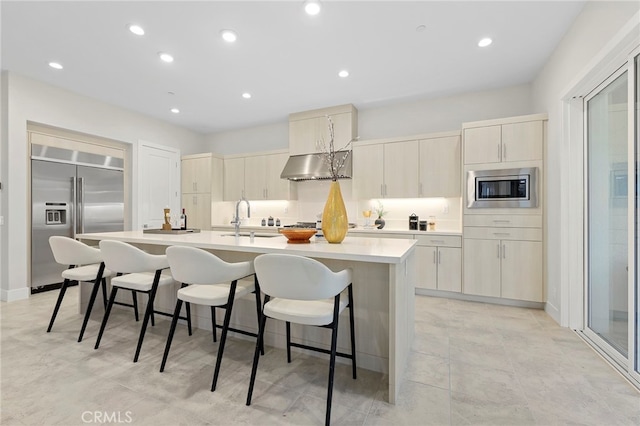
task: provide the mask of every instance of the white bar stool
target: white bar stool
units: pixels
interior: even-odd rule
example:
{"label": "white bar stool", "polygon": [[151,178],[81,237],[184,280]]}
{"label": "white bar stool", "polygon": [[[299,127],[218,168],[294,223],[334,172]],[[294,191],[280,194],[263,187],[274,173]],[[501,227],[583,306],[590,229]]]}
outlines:
{"label": "white bar stool", "polygon": [[[335,273],[318,261],[300,256],[284,254],[264,254],[255,258],[254,263],[257,278],[265,295],[260,324],[258,341],[256,347],[246,404],[250,406],[259,358],[259,350],[263,341],[267,317],[285,321],[287,326],[287,352],[288,362],[291,362],[290,347],[293,346],[330,354],[330,363],[328,383],[327,403],[325,424],[330,425],[331,407],[335,365],[335,356],[351,358],[353,379],[356,379],[355,336],[354,327],[352,278],[352,269],[346,269]],[[331,328],[331,351],[324,349],[290,342],[290,322],[301,324]],[[348,306],[349,312],[351,343],[351,354],[338,353],[336,349],[339,314]],[[341,292],[348,288],[348,303],[341,300]]]}
{"label": "white bar stool", "polygon": [[69,265],[69,269],[64,270],[61,275],[64,279],[47,331],[50,332],[52,328],[63,299],[70,282],[75,281],[79,283],[84,282],[93,282],[92,292],[88,303],[80,333],[77,342],[81,342],[99,289],[102,285],[103,300],[105,307],[107,303],[106,290],[106,278],[114,274],[109,270],[105,268],[100,250],[68,237],[60,236],[53,236],[49,238],[49,242],[52,252],[57,263],[65,265]]}
{"label": "white bar stool", "polygon": [[[153,255],[145,252],[138,248],[126,243],[118,241],[103,240],[99,243],[106,267],[119,274],[111,280],[112,290],[94,349],[98,349],[103,334],[119,288],[148,293],[148,301],[133,361],[137,362],[148,323],[151,317],[153,323],[153,313],[169,315],[162,312],[155,311],[153,305],[158,286],[171,285],[174,281],[170,274],[162,274],[163,270],[169,268],[166,255]],[[190,315],[187,319],[190,326]]]}
{"label": "white bar stool", "polygon": [[[215,391],[226,341],[227,332],[231,331],[256,337],[257,334],[233,328],[229,325],[235,298],[242,297],[252,292],[256,294],[256,309],[258,320],[260,313],[260,292],[252,261],[233,263],[227,263],[213,254],[198,248],[178,246],[167,247],[166,253],[173,277],[179,282],[186,286],[178,290],[176,306],[161,365],[160,372],[164,371],[178,319],[179,313],[183,302],[191,303],[211,307],[212,325],[215,340],[216,325],[215,320],[215,307],[224,308],[226,312],[222,327],[222,331],[212,383],[211,392]],[[254,275],[254,283],[239,282],[242,278]]]}

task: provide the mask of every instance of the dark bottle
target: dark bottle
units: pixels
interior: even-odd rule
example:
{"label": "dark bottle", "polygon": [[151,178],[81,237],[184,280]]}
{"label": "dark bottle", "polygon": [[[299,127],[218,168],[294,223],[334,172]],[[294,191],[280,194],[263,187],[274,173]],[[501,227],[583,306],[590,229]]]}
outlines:
{"label": "dark bottle", "polygon": [[185,212],[185,211],[184,207],[180,216],[180,229],[182,230],[186,230],[187,228],[187,216]]}

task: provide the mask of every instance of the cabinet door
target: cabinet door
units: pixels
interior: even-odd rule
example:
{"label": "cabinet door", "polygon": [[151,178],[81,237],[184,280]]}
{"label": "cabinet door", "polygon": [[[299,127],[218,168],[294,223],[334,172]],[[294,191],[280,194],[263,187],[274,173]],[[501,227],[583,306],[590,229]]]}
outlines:
{"label": "cabinet door", "polygon": [[267,188],[265,179],[267,175],[267,163],[266,156],[252,156],[244,158],[244,194],[247,199],[252,200],[262,200],[266,198],[266,188]]}
{"label": "cabinet door", "polygon": [[278,154],[268,155],[264,157],[266,161],[266,198],[270,200],[290,200],[290,181],[286,179],[282,179],[280,176],[289,156],[286,152],[282,154]]}
{"label": "cabinet door", "polygon": [[418,152],[418,141],[408,141],[402,142],[384,144],[384,196],[390,198],[414,198],[418,197],[418,181],[419,183],[418,168],[419,159]]}
{"label": "cabinet door", "polygon": [[211,156],[206,157],[198,158],[193,159],[192,165],[195,184],[195,192],[200,193],[209,193],[211,190]]}
{"label": "cabinet door", "polygon": [[419,192],[421,197],[460,197],[461,193],[460,178],[461,174],[460,139],[457,135],[452,137],[438,138],[423,140],[419,141]]}
{"label": "cabinet door", "polygon": [[302,120],[290,121],[289,126],[289,147],[291,155],[297,155],[318,152],[318,132],[319,118],[312,118]]}
{"label": "cabinet door", "polygon": [[211,201],[223,201],[224,176],[224,159],[216,157],[212,157],[211,166]]}
{"label": "cabinet door", "polygon": [[224,201],[237,201],[243,196],[244,190],[244,158],[232,158],[224,160],[224,186],[223,195]]}
{"label": "cabinet door", "polygon": [[502,125],[502,161],[519,161],[542,160],[543,156],[543,125],[542,121],[527,122]]}
{"label": "cabinet door", "polygon": [[438,290],[442,290],[456,292],[461,292],[462,288],[462,274],[461,249],[459,248],[438,247],[437,258],[438,265],[437,276],[437,286]]}
{"label": "cabinet door", "polygon": [[490,163],[496,163],[501,161],[502,150],[501,143],[501,125],[464,129],[464,164]]}
{"label": "cabinet door", "polygon": [[499,254],[500,240],[476,239],[464,239],[464,274],[463,293],[468,294],[495,297],[500,297],[500,280],[501,276],[500,271],[500,259]]}
{"label": "cabinet door", "polygon": [[423,246],[416,246],[417,266],[417,277],[416,288],[433,289],[437,289],[437,247]]}
{"label": "cabinet door", "polygon": [[185,210],[187,217],[187,228],[194,228],[204,230],[210,230],[211,226],[211,199],[210,194],[201,193],[197,194],[191,193],[193,194],[183,194],[182,199],[182,206]]}
{"label": "cabinet door", "polygon": [[195,165],[196,159],[181,159],[181,193],[196,193],[195,184]]}
{"label": "cabinet door", "polygon": [[[340,114],[336,114],[330,115],[334,125],[334,144],[335,150],[340,150],[346,146],[349,142],[355,138],[355,130],[352,123],[352,113],[342,113]],[[325,140],[327,144],[329,140],[328,135],[328,121],[323,116],[324,127],[320,127],[323,131],[322,135],[326,135]]]}
{"label": "cabinet door", "polygon": [[542,258],[542,243],[538,241],[512,241],[502,240],[502,291],[501,296],[504,298],[539,302],[543,302],[543,288],[542,271],[543,267]]}
{"label": "cabinet door", "polygon": [[364,199],[381,198],[383,195],[382,189],[383,185],[384,161],[384,145],[382,144],[360,146],[356,144],[353,149],[352,156],[353,154],[353,183],[352,181],[354,195],[359,199]]}

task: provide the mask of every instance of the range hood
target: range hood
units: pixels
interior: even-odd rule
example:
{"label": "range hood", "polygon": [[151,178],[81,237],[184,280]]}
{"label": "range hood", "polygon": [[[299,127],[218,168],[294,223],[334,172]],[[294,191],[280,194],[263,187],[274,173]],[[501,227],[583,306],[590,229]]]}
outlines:
{"label": "range hood", "polygon": [[[317,154],[308,154],[291,156],[288,160],[281,174],[281,178],[297,181],[320,179],[330,179],[331,177],[328,166],[323,159],[323,154],[315,153]],[[341,169],[339,178],[352,178],[352,155],[350,154],[347,158],[344,165]]]}

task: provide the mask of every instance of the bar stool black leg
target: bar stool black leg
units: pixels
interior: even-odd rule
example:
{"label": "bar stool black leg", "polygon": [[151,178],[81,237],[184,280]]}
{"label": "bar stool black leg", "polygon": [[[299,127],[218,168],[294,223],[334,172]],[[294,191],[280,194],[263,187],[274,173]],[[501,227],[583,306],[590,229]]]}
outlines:
{"label": "bar stool black leg", "polygon": [[[266,315],[261,311],[258,336],[255,349],[249,388],[246,403],[247,407],[251,405],[251,401],[253,389],[255,381],[259,359],[260,353],[260,349],[263,342],[263,338],[264,332],[266,325]],[[268,302],[270,298],[269,295],[265,295],[264,304]]]}
{"label": "bar stool black leg", "polygon": [[93,286],[89,301],[87,306],[80,333],[77,341],[81,343],[93,306],[103,279],[102,277],[104,269],[105,268],[104,263],[101,263]]}
{"label": "bar stool black leg", "polygon": [[188,335],[191,336],[192,334],[192,330],[191,313],[191,309],[190,304],[188,301],[185,305],[186,309],[186,313],[188,330]]}
{"label": "bar stool black leg", "polygon": [[133,303],[135,319],[137,323],[139,321],[138,306],[137,299],[137,295],[135,290],[131,290]]}
{"label": "bar stool black leg", "polygon": [[[254,292],[256,296],[256,305],[257,319],[258,327],[259,329],[260,319],[261,305],[260,288],[259,283],[257,277],[257,275],[254,275],[254,288],[255,288]],[[261,346],[261,355],[264,355],[264,341]]]}
{"label": "bar stool black leg", "polygon": [[331,353],[330,358],[330,363],[327,398],[327,403],[325,425],[328,426],[330,425],[332,398],[333,387],[335,368],[335,364],[337,341],[338,322],[339,312],[340,294],[335,296],[334,309],[332,328]]}
{"label": "bar stool black leg", "polygon": [[56,317],[69,284],[69,280],[65,279],[62,285],[54,310],[47,329],[47,332],[50,332],[54,323]]}
{"label": "bar stool black leg", "polygon": [[290,322],[286,321],[286,336],[287,356],[287,362],[291,364],[291,347],[290,343],[291,339],[290,332]]}
{"label": "bar stool black leg", "polygon": [[105,311],[106,309],[106,308],[108,301],[107,295],[106,280],[105,278],[102,278],[101,282],[103,301]]}
{"label": "bar stool black leg", "polygon": [[212,328],[213,338],[213,342],[217,342],[217,331],[216,318],[216,314],[215,307],[213,306],[211,306],[211,314]]}
{"label": "bar stool black leg", "polygon": [[153,313],[153,305],[161,273],[161,270],[157,270],[155,274],[154,281],[151,289],[149,295],[147,306],[140,333],[137,346],[136,351],[133,362],[137,362],[138,360],[144,337],[149,320]]}
{"label": "bar stool black leg", "polygon": [[178,320],[182,304],[182,299],[177,299],[177,300],[171,325],[163,357],[160,369],[160,372],[163,372],[165,367],[175,330]]}
{"label": "bar stool black leg", "polygon": [[237,280],[233,280],[231,284],[225,315],[219,347],[218,350],[215,369],[212,383],[211,392],[215,391],[221,365],[229,324],[232,311],[235,293],[237,285]]}
{"label": "bar stool black leg", "polygon": [[118,289],[119,287],[113,286],[107,307],[105,313],[96,342],[94,349],[98,349],[102,336],[104,331],[113,305]]}
{"label": "bar stool black leg", "polygon": [[350,327],[351,341],[352,369],[352,373],[353,379],[356,379],[356,372],[357,368],[356,364],[355,341],[354,313],[353,294],[352,287],[351,283],[348,288],[349,310]]}

